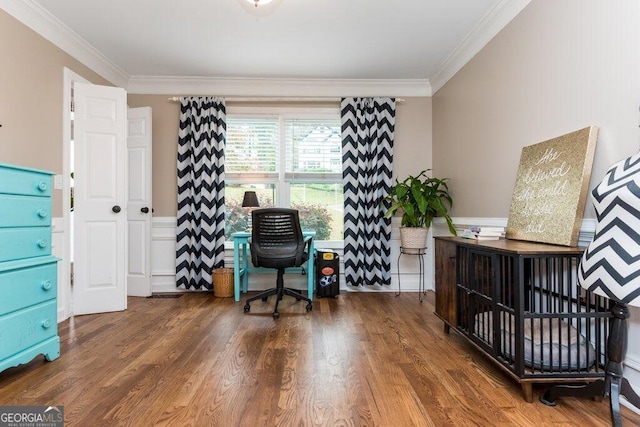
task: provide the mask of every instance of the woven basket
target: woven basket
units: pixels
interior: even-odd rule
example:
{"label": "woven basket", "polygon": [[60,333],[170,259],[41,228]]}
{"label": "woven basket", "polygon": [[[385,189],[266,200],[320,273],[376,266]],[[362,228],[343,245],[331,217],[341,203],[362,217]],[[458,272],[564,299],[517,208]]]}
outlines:
{"label": "woven basket", "polygon": [[233,268],[215,268],[212,273],[213,283],[213,291],[215,297],[229,297],[233,296],[234,292],[234,272]]}
{"label": "woven basket", "polygon": [[400,227],[401,246],[406,249],[419,249],[427,247],[427,240],[429,229],[424,227]]}

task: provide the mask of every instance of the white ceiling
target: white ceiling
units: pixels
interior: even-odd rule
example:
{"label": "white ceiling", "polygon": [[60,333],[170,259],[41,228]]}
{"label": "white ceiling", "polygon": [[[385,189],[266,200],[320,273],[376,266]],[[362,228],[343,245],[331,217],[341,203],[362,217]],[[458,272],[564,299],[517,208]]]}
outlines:
{"label": "white ceiling", "polygon": [[55,42],[57,38],[71,40],[71,51],[86,51],[71,55],[88,57],[85,63],[98,60],[101,64],[92,68],[113,82],[106,74],[114,72],[118,80],[127,80],[128,84],[152,80],[209,79],[262,79],[390,81],[420,83],[436,90],[467,61],[527,4],[530,0],[278,0],[256,9],[245,0],[2,0],[0,6],[20,19],[5,3],[22,3],[37,13],[41,21],[48,21],[49,31],[56,30],[52,37],[32,23],[24,22]]}

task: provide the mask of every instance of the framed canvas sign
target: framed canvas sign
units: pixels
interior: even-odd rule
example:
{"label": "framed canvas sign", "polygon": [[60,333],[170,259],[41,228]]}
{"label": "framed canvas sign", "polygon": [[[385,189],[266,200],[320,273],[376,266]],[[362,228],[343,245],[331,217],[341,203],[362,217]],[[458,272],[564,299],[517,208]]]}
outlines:
{"label": "framed canvas sign", "polygon": [[511,204],[505,238],[548,243],[569,246],[576,246],[587,194],[596,143],[598,128],[591,126],[559,137],[523,148]]}

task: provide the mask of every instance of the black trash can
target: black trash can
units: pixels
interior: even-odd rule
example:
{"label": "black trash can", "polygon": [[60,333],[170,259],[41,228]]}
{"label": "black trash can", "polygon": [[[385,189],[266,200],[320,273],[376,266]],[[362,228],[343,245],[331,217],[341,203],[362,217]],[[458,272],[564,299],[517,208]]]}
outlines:
{"label": "black trash can", "polygon": [[337,253],[332,251],[328,251],[316,250],[315,259],[315,276],[316,294],[317,298],[330,297],[336,298],[339,294],[340,289],[339,280],[339,257]]}

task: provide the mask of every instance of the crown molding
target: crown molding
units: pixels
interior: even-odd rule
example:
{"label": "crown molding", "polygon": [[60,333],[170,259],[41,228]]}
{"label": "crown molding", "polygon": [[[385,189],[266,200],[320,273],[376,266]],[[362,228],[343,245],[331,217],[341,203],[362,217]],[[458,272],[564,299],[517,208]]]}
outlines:
{"label": "crown molding", "polygon": [[501,0],[490,10],[476,26],[462,41],[446,59],[438,69],[431,80],[432,91],[434,94],[441,88],[491,40],[496,35],[529,4],[531,0]]}
{"label": "crown molding", "polygon": [[430,97],[450,79],[527,5],[532,0],[500,0],[447,58],[439,68],[433,79],[392,79],[388,80],[362,79],[266,79],[165,76],[130,76],[96,49],[33,0],[0,0],[0,7],[19,21],[116,86],[125,88],[131,94],[163,94],[284,97],[333,97],[356,96]]}
{"label": "crown molding", "polygon": [[431,85],[427,79],[368,80],[362,79],[295,79],[273,78],[223,78],[201,77],[159,76],[132,76],[129,80],[128,93],[137,94],[165,94],[264,97],[334,97],[357,96],[379,96],[402,97],[431,96]]}
{"label": "crown molding", "polygon": [[119,67],[110,61],[96,49],[33,0],[0,0],[0,8],[77,60],[116,86],[121,87],[127,87],[129,75]]}

